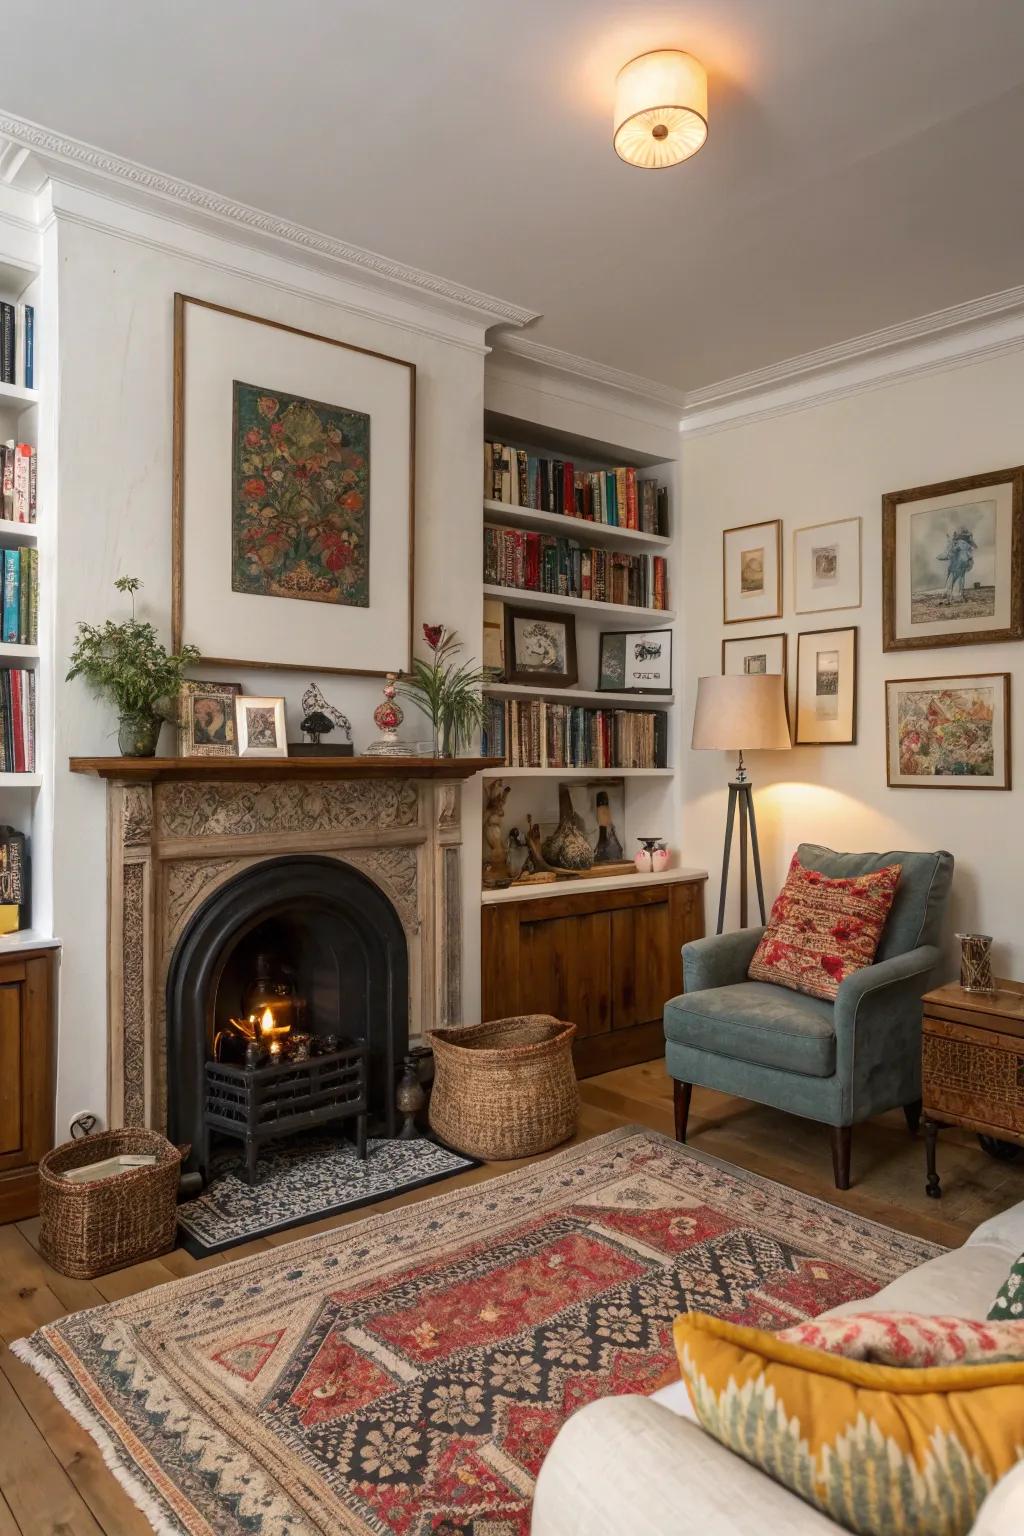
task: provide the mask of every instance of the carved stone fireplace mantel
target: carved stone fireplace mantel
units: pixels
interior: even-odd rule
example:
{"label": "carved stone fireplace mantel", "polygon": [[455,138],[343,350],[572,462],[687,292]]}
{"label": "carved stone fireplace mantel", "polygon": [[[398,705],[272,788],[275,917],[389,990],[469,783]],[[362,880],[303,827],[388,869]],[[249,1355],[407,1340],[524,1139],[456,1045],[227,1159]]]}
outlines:
{"label": "carved stone fireplace mantel", "polygon": [[107,780],[108,832],[108,1041],[110,1126],[166,1127],[166,980],[177,943],[196,912],[213,893],[257,862],[303,853],[338,859],[360,871],[388,898],[399,916],[409,949],[409,1035],[461,1020],[461,780],[492,764],[488,759],[351,758],[257,759],[232,758],[71,758],[70,769]]}

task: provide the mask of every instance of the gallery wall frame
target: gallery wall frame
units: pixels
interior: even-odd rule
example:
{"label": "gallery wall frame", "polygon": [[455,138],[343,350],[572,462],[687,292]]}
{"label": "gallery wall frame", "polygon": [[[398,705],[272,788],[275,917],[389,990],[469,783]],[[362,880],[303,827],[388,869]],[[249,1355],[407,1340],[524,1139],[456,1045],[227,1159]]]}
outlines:
{"label": "gallery wall frame", "polygon": [[795,528],[793,535],[793,597],[795,614],[807,614],[860,608],[862,604],[862,518],[852,517]]}
{"label": "gallery wall frame", "polygon": [[[997,672],[885,680],[887,785],[891,788],[972,790],[1012,790],[1011,673]],[[939,701],[955,727],[957,707],[971,728],[964,747],[955,737],[949,749],[951,758],[960,752],[961,760],[952,772],[914,772],[915,758],[923,759],[921,767],[933,767],[934,743],[926,742],[927,753],[914,752],[912,742],[910,763],[903,761],[904,725],[916,730],[918,718],[928,719],[932,735],[943,729],[941,713],[937,726],[932,701]],[[969,757],[978,753],[978,694],[989,694],[992,712],[988,727],[988,739],[981,742],[985,754],[991,746],[991,773],[974,772]],[[902,724],[897,718],[900,700],[910,697],[916,701],[913,717]],[[974,765],[984,769],[987,760]],[[958,707],[956,695],[964,696]]]}
{"label": "gallery wall frame", "polygon": [[762,635],[744,636],[724,636],[722,642],[721,675],[755,675],[761,672],[782,676],[787,720],[791,723],[790,711],[788,657],[788,636],[786,632],[777,632]]}
{"label": "gallery wall frame", "polygon": [[723,624],[754,622],[782,618],[782,521],[773,519],[723,530]]}
{"label": "gallery wall frame", "polygon": [[[859,633],[857,625],[800,632],[796,637],[797,658],[794,745],[855,745],[857,740],[858,683],[858,651]],[[823,713],[811,707],[810,700],[830,701],[834,693],[835,713]],[[828,656],[834,654],[836,675],[834,680],[826,676],[827,668],[822,667],[822,656],[826,654],[826,642]],[[814,658],[814,673],[811,677],[812,653]]]}

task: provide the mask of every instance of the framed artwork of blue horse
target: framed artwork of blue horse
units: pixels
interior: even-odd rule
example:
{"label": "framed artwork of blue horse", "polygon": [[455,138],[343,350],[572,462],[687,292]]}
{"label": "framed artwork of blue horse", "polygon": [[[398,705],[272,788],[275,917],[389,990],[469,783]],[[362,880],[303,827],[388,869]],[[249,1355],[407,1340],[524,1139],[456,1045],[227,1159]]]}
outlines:
{"label": "framed artwork of blue horse", "polygon": [[886,494],[882,499],[883,531],[883,650],[890,651],[997,642],[1024,638],[1024,466]]}

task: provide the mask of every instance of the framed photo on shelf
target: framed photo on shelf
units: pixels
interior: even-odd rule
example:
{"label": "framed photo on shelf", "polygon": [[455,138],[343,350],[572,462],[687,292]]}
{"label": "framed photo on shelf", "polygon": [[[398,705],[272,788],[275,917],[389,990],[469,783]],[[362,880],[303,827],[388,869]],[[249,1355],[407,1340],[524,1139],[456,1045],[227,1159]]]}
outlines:
{"label": "framed photo on shelf", "polygon": [[1024,468],[1017,467],[890,493],[882,497],[883,533],[883,650],[889,651],[999,642],[1024,638]]}
{"label": "framed photo on shelf", "polygon": [[1010,673],[997,673],[886,681],[887,784],[891,787],[1010,790],[1011,777]]}
{"label": "framed photo on shelf", "polygon": [[788,660],[788,642],[786,633],[781,632],[768,635],[732,638],[726,636],[722,641],[722,675],[754,675],[761,674],[782,675],[786,687]]}
{"label": "framed photo on shelf", "polygon": [[238,756],[235,714],[235,701],[242,691],[241,683],[204,682],[188,679],[183,682],[179,694],[178,727],[178,756]]}
{"label": "framed photo on shelf", "polygon": [[288,756],[285,723],[285,700],[281,697],[263,697],[240,695],[235,701],[239,757],[283,758]]}
{"label": "framed photo on shelf", "polygon": [[725,530],[723,534],[723,622],[728,624],[780,618],[782,614],[782,589],[781,520],[772,520]]}
{"label": "framed photo on shelf", "polygon": [[854,744],[856,740],[858,633],[856,626],[836,629],[804,632],[797,636],[796,721],[794,745]]}
{"label": "framed photo on shelf", "polygon": [[793,580],[795,612],[799,614],[861,607],[862,597],[861,517],[855,517],[795,529],[793,539]]}
{"label": "framed photo on shelf", "polygon": [[622,692],[639,694],[666,695],[672,692],[672,631],[668,629],[639,631],[604,631],[600,635],[598,691]]}
{"label": "framed photo on shelf", "polygon": [[381,675],[409,670],[412,654],[415,366],[406,361],[177,293],[175,300],[172,519],[172,629],[175,646],[194,642],[206,658],[221,664]]}
{"label": "framed photo on shelf", "polygon": [[508,682],[551,687],[572,687],[578,680],[575,615],[505,602],[504,607],[505,638],[504,653],[504,674]]}

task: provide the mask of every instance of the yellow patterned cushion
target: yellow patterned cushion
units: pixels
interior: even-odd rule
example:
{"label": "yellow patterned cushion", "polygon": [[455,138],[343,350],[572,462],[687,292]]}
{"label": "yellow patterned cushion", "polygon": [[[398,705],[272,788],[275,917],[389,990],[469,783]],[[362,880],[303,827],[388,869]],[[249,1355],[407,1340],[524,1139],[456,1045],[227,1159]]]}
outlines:
{"label": "yellow patterned cushion", "polygon": [[988,1491],[1024,1454],[1024,1362],[911,1369],[852,1360],[781,1340],[775,1335],[692,1312],[675,1320],[674,1335],[683,1377],[702,1427],[712,1436],[858,1536],[966,1536]]}

